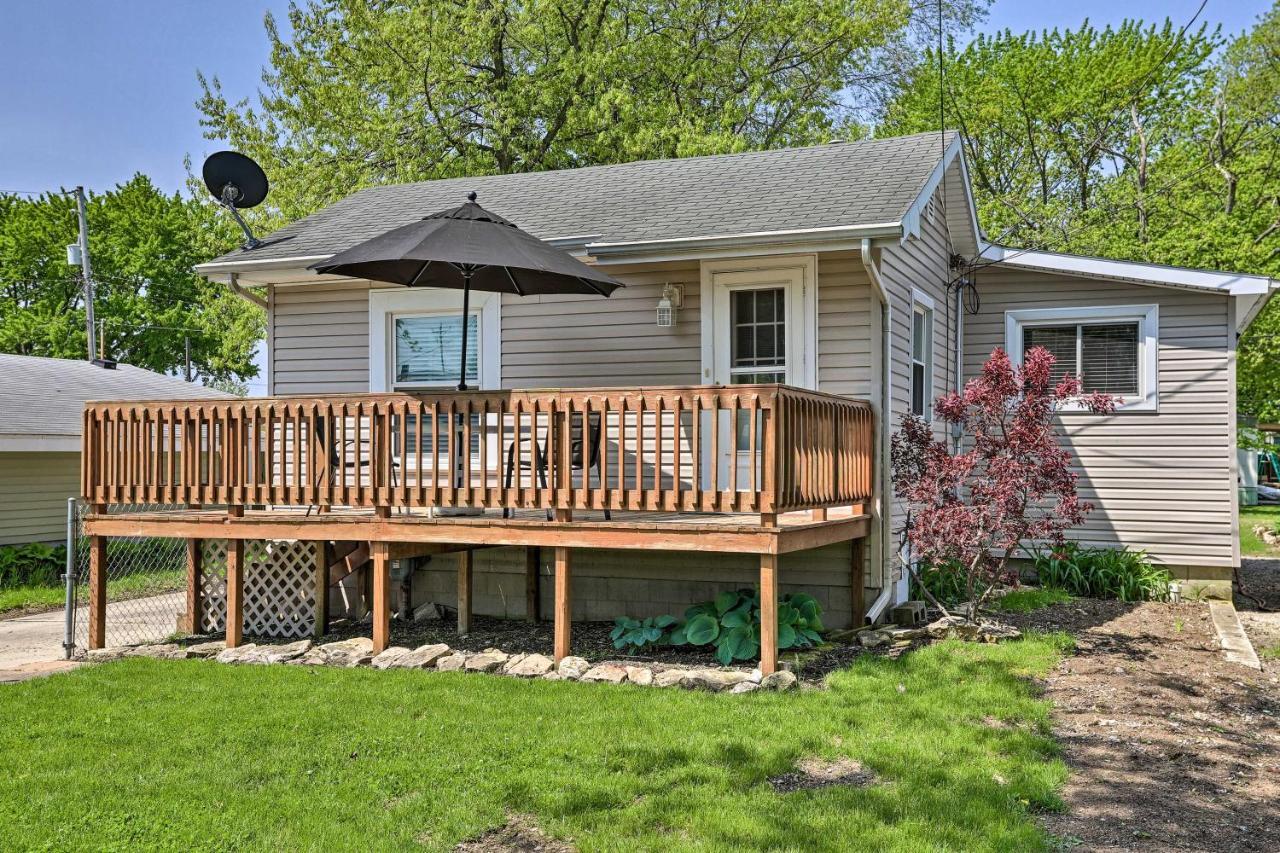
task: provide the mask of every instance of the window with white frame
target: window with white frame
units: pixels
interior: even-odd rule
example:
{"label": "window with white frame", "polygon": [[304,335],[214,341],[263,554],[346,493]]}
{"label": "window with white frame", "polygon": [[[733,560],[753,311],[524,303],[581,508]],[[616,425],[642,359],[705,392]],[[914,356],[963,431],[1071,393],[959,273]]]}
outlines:
{"label": "window with white frame", "polygon": [[730,293],[730,380],[732,384],[784,383],[787,375],[786,350],[786,289],[779,287],[733,289]]}
{"label": "window with white frame", "polygon": [[1011,355],[1018,364],[1032,348],[1042,347],[1054,355],[1053,378],[1055,382],[1067,375],[1079,375],[1084,393],[1101,392],[1120,397],[1120,410],[1140,411],[1156,409],[1157,403],[1157,369],[1158,309],[1155,305],[1016,310],[1006,313],[1006,344]]}
{"label": "window with white frame", "polygon": [[934,369],[933,365],[934,303],[925,294],[915,291],[913,295],[911,338],[911,386],[910,401],[912,414],[930,421],[933,402]]}

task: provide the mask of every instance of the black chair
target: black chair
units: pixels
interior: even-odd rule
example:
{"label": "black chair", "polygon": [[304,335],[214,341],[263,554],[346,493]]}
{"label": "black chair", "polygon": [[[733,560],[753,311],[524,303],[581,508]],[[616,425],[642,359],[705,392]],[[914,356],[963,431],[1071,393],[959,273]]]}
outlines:
{"label": "black chair", "polygon": [[[336,439],[337,431],[327,416],[314,419],[314,433],[321,447],[328,449],[328,471],[331,477],[335,476],[340,469],[353,474],[358,481],[366,471],[372,469],[372,461],[369,457],[371,450],[371,442],[365,438],[347,438],[342,443],[343,453],[339,454],[339,447]],[[398,486],[399,460],[393,448],[390,464],[390,474],[392,486]],[[325,475],[324,469],[316,472],[314,487],[318,490]],[[356,448],[353,461],[343,462],[347,455],[345,451]],[[309,517],[314,507],[309,505],[304,516]],[[401,514],[407,514],[407,508],[401,507]],[[399,452],[404,453],[405,448],[401,448]]]}
{"label": "black chair", "polygon": [[[579,413],[571,416],[569,427],[570,459],[571,471],[588,471],[593,468],[602,477],[600,461],[602,430],[601,414],[591,412],[586,419],[588,427],[585,443],[583,435],[583,415]],[[512,441],[507,444],[504,488],[511,489],[516,469],[536,471],[541,487],[547,489],[547,463],[548,451],[545,437],[542,443],[533,443],[532,452],[533,458],[531,463],[516,458],[516,441]],[[511,509],[504,507],[503,518],[511,518]],[[604,509],[605,520],[611,520],[611,511]],[[548,510],[548,521],[553,517]]]}

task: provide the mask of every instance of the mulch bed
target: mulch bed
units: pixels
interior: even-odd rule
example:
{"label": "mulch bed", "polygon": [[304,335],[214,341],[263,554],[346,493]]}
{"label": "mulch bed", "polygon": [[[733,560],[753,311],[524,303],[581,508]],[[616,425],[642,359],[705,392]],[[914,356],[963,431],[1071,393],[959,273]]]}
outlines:
{"label": "mulch bed", "polygon": [[1145,850],[1280,851],[1280,685],[1276,671],[1261,672],[1224,661],[1203,604],[1135,604],[1080,600],[1025,614],[1006,614],[1008,621],[1020,627],[1070,631],[1078,649],[1043,681],[1044,696],[1053,702],[1054,727],[1072,774],[1062,794],[1067,812],[1042,816],[1043,825],[1068,848],[1103,851]]}

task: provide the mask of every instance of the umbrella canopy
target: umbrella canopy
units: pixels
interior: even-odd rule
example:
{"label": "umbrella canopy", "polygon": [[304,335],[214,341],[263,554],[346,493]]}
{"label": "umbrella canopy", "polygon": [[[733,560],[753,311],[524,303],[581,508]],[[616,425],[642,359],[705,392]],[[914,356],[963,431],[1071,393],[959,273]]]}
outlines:
{"label": "umbrella canopy", "polygon": [[592,294],[606,297],[623,284],[518,228],[515,224],[479,206],[473,191],[462,206],[432,214],[417,222],[390,230],[309,267],[314,271],[410,286],[461,289],[463,293],[462,345],[459,390],[466,391],[467,326],[465,318],[469,312],[469,294],[472,289],[525,296],[555,294]]}
{"label": "umbrella canopy", "polygon": [[527,296],[553,294],[591,294],[607,296],[622,285],[608,275],[585,264],[568,254],[519,229],[516,225],[478,205],[475,193],[469,193],[466,203],[378,235],[311,267],[317,271],[405,285],[462,289],[469,285],[470,289]]}

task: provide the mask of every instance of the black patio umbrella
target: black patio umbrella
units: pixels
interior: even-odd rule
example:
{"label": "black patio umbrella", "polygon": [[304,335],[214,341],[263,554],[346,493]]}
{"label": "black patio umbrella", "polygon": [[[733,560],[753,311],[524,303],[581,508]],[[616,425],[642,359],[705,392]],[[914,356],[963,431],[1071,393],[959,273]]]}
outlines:
{"label": "black patio umbrella", "polygon": [[466,391],[467,323],[470,290],[526,295],[591,294],[607,297],[622,284],[616,280],[522,230],[513,223],[479,206],[472,191],[463,205],[430,215],[419,221],[387,231],[309,268],[321,272],[417,287],[462,289],[463,297],[461,368],[458,390]]}

